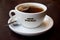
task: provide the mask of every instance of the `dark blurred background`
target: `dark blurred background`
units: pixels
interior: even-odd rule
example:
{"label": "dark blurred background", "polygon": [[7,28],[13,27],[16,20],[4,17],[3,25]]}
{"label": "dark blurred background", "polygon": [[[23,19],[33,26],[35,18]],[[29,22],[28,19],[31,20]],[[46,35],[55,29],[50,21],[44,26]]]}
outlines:
{"label": "dark blurred background", "polygon": [[[60,40],[60,0],[0,0],[0,40]],[[25,3],[26,2],[33,2],[42,3],[44,4],[48,7],[48,11],[47,9],[46,14],[53,18],[54,22],[54,24],[52,28],[53,29],[51,29],[45,33],[37,36],[32,37],[28,37],[20,35],[17,34],[11,31],[7,25],[7,22],[9,18],[9,12],[12,8],[13,10],[15,6],[21,3]]]}

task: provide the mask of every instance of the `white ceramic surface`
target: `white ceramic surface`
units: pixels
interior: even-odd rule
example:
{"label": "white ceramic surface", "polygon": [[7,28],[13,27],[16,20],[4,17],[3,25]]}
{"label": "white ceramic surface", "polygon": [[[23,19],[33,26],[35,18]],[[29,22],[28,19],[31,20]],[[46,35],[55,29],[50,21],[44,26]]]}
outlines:
{"label": "white ceramic surface", "polygon": [[[47,8],[44,4],[38,3],[24,3],[17,5],[15,8],[15,10],[11,10],[9,13],[9,16],[12,17],[11,13],[14,12],[16,16],[18,19],[19,21],[20,19],[20,23],[26,27],[30,28],[34,28],[39,26],[42,22],[46,14],[45,15],[45,10],[46,12]],[[36,7],[44,9],[43,10],[43,11],[35,13],[30,13],[22,12],[17,9],[17,7],[22,6],[20,5],[31,6],[35,6]]]}
{"label": "white ceramic surface", "polygon": [[[16,33],[21,35],[30,36],[37,35],[42,33],[50,29],[51,27],[52,29],[53,24],[53,20],[50,16],[46,15],[44,20],[40,26],[36,28],[32,28],[32,29],[27,28],[20,24],[20,26],[13,26],[12,24],[10,25],[9,26],[10,29]],[[8,24],[9,23],[12,21],[16,20],[16,16],[14,16],[8,20]],[[17,21],[17,23],[18,23],[18,22]]]}

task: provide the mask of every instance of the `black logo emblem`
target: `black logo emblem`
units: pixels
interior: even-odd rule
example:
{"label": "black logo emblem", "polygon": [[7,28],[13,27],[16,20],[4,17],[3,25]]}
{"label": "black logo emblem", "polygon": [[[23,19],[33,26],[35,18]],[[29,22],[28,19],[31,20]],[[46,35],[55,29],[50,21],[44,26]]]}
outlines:
{"label": "black logo emblem", "polygon": [[30,22],[34,22],[37,21],[33,18],[28,18],[24,20]]}

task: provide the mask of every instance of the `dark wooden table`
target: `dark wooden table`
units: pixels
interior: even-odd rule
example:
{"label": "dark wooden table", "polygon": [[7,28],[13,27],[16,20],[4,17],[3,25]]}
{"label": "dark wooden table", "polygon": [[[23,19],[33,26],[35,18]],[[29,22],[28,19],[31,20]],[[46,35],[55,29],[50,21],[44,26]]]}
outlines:
{"label": "dark wooden table", "polygon": [[[36,40],[34,39],[39,40],[60,40],[60,1],[58,0],[0,0],[0,40]],[[45,33],[44,34],[32,37],[28,37],[20,35],[17,34],[11,31],[7,25],[7,22],[9,18],[9,14],[8,16],[10,10],[13,9],[14,9],[14,8],[17,4],[24,3],[25,2],[36,2],[45,4],[48,8],[48,11],[47,9],[46,14],[53,18],[54,22],[54,24],[52,28],[53,29],[51,29]]]}

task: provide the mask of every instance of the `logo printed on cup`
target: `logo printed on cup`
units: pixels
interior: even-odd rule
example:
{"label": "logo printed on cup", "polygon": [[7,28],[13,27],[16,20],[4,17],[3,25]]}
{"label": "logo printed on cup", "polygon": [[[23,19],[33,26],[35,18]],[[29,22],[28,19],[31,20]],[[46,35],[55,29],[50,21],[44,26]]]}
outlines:
{"label": "logo printed on cup", "polygon": [[29,22],[33,22],[37,21],[33,18],[28,18],[26,19],[25,20],[25,21]]}

